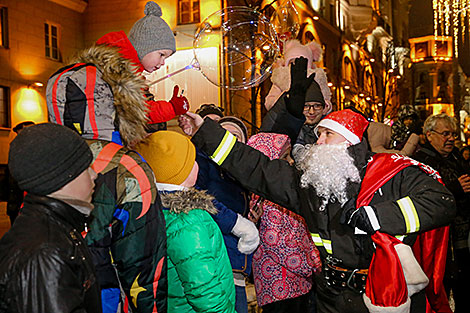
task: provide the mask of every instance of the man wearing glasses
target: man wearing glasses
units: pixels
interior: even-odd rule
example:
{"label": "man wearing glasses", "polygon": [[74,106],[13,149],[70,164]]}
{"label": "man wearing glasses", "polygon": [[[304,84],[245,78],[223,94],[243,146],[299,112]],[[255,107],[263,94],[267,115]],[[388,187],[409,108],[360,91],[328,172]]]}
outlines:
{"label": "man wearing glasses", "polygon": [[439,172],[448,190],[452,192],[456,200],[457,210],[457,214],[451,225],[451,229],[444,283],[448,296],[452,290],[455,303],[455,312],[469,312],[469,304],[466,300],[466,285],[470,279],[470,256],[467,239],[469,234],[470,218],[470,173],[469,168],[465,166],[460,156],[458,149],[454,145],[459,133],[459,128],[454,118],[444,114],[439,114],[428,117],[425,122],[423,131],[426,141],[422,148],[413,156],[416,160],[429,165]]}
{"label": "man wearing glasses", "polygon": [[293,147],[292,153],[295,160],[304,149],[305,144],[312,144],[316,143],[318,138],[314,131],[315,128],[322,118],[331,112],[331,107],[327,106],[320,93],[314,93],[312,88],[308,88],[306,95],[306,100],[303,111],[303,115],[305,116],[305,121],[300,131],[295,144]]}

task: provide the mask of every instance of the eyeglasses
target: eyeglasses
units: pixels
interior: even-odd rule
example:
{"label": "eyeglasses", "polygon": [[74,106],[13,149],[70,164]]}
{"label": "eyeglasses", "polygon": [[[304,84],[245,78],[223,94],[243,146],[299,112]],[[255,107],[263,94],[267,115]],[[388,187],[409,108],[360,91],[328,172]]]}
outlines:
{"label": "eyeglasses", "polygon": [[460,134],[456,134],[458,133],[448,131],[438,132],[434,130],[431,130],[431,131],[436,133],[440,135],[445,138],[451,138],[451,137],[455,139],[457,139],[459,135]]}
{"label": "eyeglasses", "polygon": [[312,104],[305,104],[304,107],[304,111],[310,111],[311,107],[312,108],[316,111],[322,110],[324,108],[323,104],[319,103],[316,103]]}

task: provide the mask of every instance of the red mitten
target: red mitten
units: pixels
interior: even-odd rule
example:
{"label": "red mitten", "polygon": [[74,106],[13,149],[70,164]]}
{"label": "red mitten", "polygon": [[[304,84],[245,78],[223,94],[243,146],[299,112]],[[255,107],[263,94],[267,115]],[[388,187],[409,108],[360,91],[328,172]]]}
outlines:
{"label": "red mitten", "polygon": [[169,101],[173,107],[176,116],[177,115],[182,115],[186,113],[189,109],[189,102],[187,98],[183,96],[178,96],[179,86],[175,84],[172,98]]}

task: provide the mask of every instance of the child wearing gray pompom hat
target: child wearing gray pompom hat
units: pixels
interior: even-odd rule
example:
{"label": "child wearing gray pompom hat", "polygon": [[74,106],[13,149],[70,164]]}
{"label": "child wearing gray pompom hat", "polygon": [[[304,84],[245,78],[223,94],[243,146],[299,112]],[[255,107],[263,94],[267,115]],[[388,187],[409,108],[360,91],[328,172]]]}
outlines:
{"label": "child wearing gray pompom hat", "polygon": [[[122,31],[108,33],[98,39],[96,43],[98,48],[105,46],[118,48],[118,52],[121,58],[111,58],[103,57],[103,66],[107,67],[110,59],[120,63],[119,59],[125,59],[121,62],[130,62],[135,68],[136,74],[140,74],[144,71],[151,73],[161,68],[165,63],[166,59],[176,52],[176,43],[174,34],[170,27],[162,17],[162,9],[158,4],[152,1],[148,1],[145,6],[144,12],[145,16],[138,20],[131,29],[128,36]],[[150,124],[167,122],[177,116],[186,113],[189,109],[189,102],[187,98],[179,94],[179,87],[175,85],[172,97],[169,101],[156,101],[150,94],[146,102],[148,107],[147,118]],[[94,59],[91,63],[97,64]]]}
{"label": "child wearing gray pompom hat", "polygon": [[145,16],[136,22],[131,29],[128,36],[129,39],[136,50],[139,58],[142,62],[148,54],[161,50],[163,50],[170,55],[176,51],[176,46],[174,34],[166,22],[160,17],[163,15],[160,7],[156,2],[150,1],[146,4],[144,12]]}

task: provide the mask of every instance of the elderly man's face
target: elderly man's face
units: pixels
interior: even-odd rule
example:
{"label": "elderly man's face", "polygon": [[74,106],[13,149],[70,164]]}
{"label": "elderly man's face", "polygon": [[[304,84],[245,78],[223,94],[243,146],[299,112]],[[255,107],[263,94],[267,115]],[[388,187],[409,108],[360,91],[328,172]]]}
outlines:
{"label": "elderly man's face", "polygon": [[318,145],[325,144],[337,144],[345,142],[347,142],[346,138],[338,133],[334,131],[324,127],[320,126],[319,128],[318,126],[318,133],[319,139],[318,137],[317,143]]}
{"label": "elderly man's face", "polygon": [[455,141],[456,133],[454,129],[449,125],[448,125],[441,120],[438,120],[433,130],[427,132],[426,136],[431,145],[444,157],[447,157],[453,149]]}

